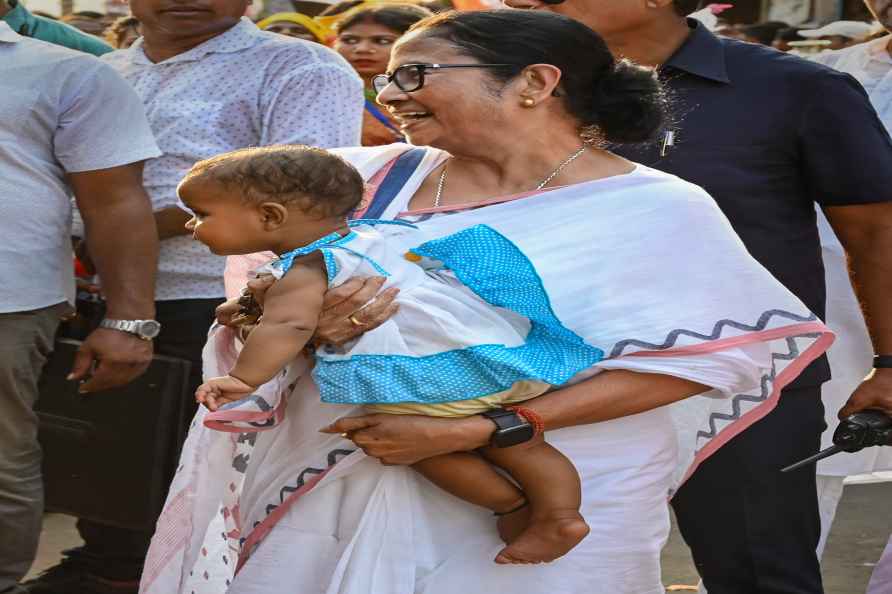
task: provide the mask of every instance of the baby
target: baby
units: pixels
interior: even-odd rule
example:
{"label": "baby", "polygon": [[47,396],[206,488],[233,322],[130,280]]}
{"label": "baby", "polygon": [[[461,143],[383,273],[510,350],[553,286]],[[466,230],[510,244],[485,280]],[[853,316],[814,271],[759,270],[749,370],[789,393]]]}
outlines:
{"label": "baby", "polygon": [[[194,215],[186,227],[216,254],[231,255],[270,251],[281,255],[266,268],[279,279],[267,290],[261,314],[228,376],[210,378],[198,388],[195,398],[212,410],[247,397],[299,357],[315,332],[325,292],[356,275],[383,274],[390,286],[400,287],[399,310],[391,319],[339,350],[332,347],[318,348],[313,373],[324,402],[364,404],[374,412],[454,417],[480,414],[538,396],[560,381],[538,368],[549,365],[538,343],[561,347],[560,340],[568,340],[567,350],[581,354],[578,372],[598,361],[601,352],[537,325],[536,319],[486,301],[462,281],[465,260],[477,274],[481,265],[463,247],[486,237],[515,247],[488,227],[478,226],[421,245],[421,231],[400,221],[346,221],[361,202],[365,185],[359,173],[341,158],[322,150],[297,145],[242,149],[197,163],[179,185],[179,198]],[[517,447],[487,447],[476,453],[461,452],[433,457],[414,464],[414,468],[445,491],[504,516],[529,505],[529,518],[523,531],[498,553],[496,563],[532,563],[555,560],[587,536],[588,527],[580,513],[581,489],[578,474],[570,461],[541,438],[541,423],[528,413],[536,434]],[[511,270],[511,287],[490,286],[482,293],[527,290],[545,298],[541,284],[532,281],[524,285],[523,276]],[[523,490],[497,471],[495,465],[507,472]]]}

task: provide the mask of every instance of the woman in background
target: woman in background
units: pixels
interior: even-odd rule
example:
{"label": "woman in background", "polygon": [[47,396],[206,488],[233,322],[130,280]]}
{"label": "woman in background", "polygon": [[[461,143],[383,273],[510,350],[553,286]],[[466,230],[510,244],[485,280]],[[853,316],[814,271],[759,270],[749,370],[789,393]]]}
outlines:
{"label": "woman in background", "polygon": [[403,141],[404,137],[397,124],[375,101],[376,94],[371,83],[373,77],[386,71],[393,45],[412,25],[433,14],[428,10],[411,4],[385,4],[352,13],[335,25],[337,36],[333,47],[353,66],[364,82],[366,97],[362,137],[362,146],[379,146]]}

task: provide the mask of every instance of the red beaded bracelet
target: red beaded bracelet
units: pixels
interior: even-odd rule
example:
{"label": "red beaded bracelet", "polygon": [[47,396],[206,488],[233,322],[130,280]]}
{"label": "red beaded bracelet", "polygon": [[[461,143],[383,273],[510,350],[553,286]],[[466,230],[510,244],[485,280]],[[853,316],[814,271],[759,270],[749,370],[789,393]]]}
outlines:
{"label": "red beaded bracelet", "polygon": [[534,437],[540,435],[544,432],[545,426],[544,420],[542,418],[538,413],[527,407],[514,405],[505,407],[506,408],[513,411],[527,421],[534,428]]}

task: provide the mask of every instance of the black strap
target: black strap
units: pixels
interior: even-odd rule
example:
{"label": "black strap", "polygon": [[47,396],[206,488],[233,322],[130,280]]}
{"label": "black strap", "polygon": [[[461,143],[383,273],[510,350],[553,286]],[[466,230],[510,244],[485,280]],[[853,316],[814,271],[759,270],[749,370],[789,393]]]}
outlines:
{"label": "black strap", "polygon": [[892,355],[875,355],[873,368],[892,368]]}
{"label": "black strap", "polygon": [[361,217],[367,219],[379,219],[405,185],[408,180],[415,171],[426,153],[425,149],[416,147],[408,150],[400,155],[380,184],[368,208]]}

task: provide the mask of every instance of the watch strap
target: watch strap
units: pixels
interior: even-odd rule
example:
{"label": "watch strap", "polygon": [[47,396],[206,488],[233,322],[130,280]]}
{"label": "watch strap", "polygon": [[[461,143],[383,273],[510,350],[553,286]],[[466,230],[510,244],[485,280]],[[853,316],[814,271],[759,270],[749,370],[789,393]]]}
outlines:
{"label": "watch strap", "polygon": [[[160,324],[155,320],[125,320],[105,318],[99,322],[99,328],[110,329],[131,334],[144,340],[151,341],[157,336],[160,330]],[[145,328],[146,323],[152,326],[151,330],[148,333]]]}
{"label": "watch strap", "polygon": [[515,411],[502,408],[487,410],[481,414],[492,421],[497,426],[497,431],[501,431],[515,427],[526,422]]}
{"label": "watch strap", "polygon": [[876,368],[892,368],[892,355],[876,355],[874,358],[873,367]]}
{"label": "watch strap", "polygon": [[110,319],[106,318],[99,323],[101,328],[111,329],[133,334],[137,334],[138,330],[138,321],[134,320],[124,320]]}

